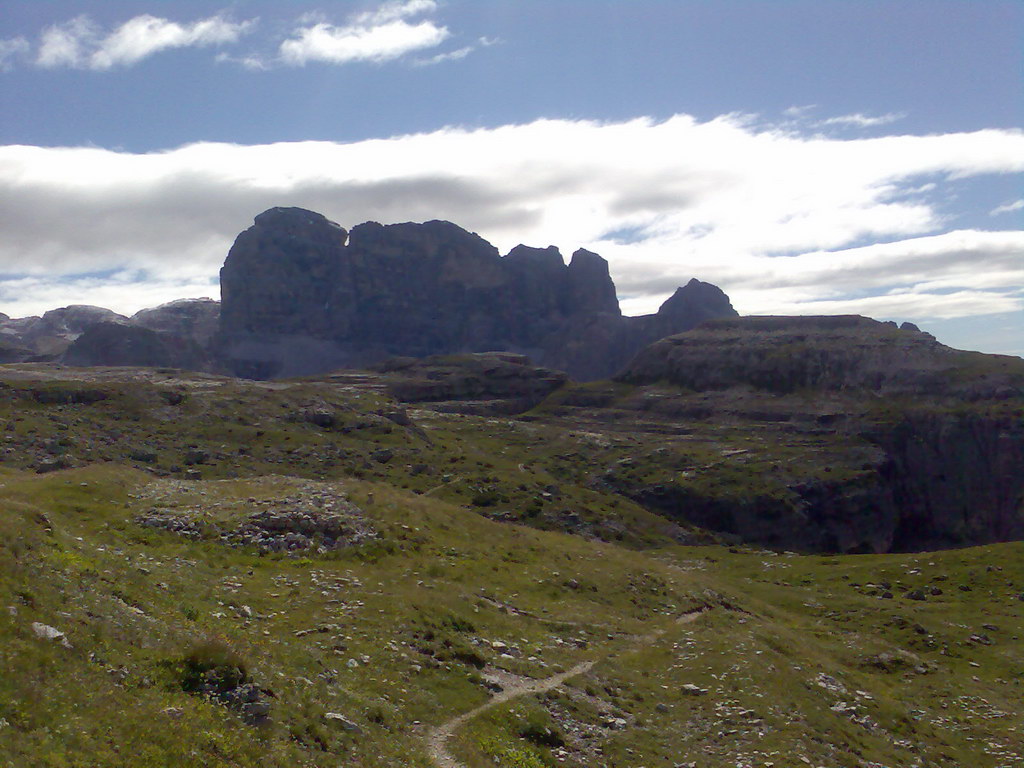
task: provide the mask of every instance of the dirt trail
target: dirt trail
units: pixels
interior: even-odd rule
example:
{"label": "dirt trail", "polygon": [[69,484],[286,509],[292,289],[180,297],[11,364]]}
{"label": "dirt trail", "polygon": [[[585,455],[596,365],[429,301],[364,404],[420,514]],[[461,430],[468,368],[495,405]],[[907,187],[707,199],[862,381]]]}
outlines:
{"label": "dirt trail", "polygon": [[[427,736],[427,747],[431,758],[438,768],[465,768],[465,766],[454,758],[447,749],[447,742],[456,729],[486,710],[523,696],[547,692],[561,685],[567,680],[589,671],[600,659],[596,659],[580,663],[567,670],[548,677],[527,682],[510,684],[482,705],[448,720],[432,729]],[[624,653],[632,653],[651,644],[664,635],[668,629],[659,629],[641,637]],[[697,610],[683,614],[676,619],[675,624],[685,624],[694,621],[711,607],[706,606]]]}
{"label": "dirt trail", "polygon": [[429,496],[438,491],[460,482],[464,479],[461,475],[453,478],[453,479],[431,488],[423,493],[422,496]]}

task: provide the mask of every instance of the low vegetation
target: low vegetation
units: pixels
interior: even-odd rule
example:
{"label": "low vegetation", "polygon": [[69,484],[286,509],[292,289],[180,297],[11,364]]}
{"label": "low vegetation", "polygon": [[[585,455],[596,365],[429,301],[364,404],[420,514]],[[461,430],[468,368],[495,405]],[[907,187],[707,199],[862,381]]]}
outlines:
{"label": "low vegetation", "polygon": [[[50,768],[122,766],[436,766],[431,735],[457,717],[509,694],[451,729],[442,747],[457,765],[489,767],[592,766],[1008,766],[1020,764],[1024,663],[1024,545],[1013,543],[939,552],[873,555],[796,554],[732,542],[657,515],[621,490],[729,458],[764,468],[768,449],[729,426],[675,435],[589,423],[567,430],[550,403],[517,419],[415,410],[397,417],[399,405],[374,388],[306,383],[259,385],[168,372],[64,374],[28,367],[7,376],[0,394],[0,421],[6,426],[0,471],[0,765]],[[776,460],[793,473],[830,439],[813,435],[805,445],[783,445]],[[574,668],[580,670],[549,690],[517,694]],[[721,481],[739,489],[752,475],[723,473]],[[267,524],[257,538],[242,536],[257,518]],[[267,530],[287,543],[263,547]]]}

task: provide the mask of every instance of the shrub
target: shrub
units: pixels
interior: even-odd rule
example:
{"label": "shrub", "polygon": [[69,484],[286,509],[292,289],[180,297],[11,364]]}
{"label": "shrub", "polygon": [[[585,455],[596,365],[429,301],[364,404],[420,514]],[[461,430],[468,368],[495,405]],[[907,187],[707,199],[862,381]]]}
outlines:
{"label": "shrub", "polygon": [[538,745],[549,747],[557,747],[565,745],[564,738],[556,726],[550,723],[549,719],[541,713],[531,712],[520,726],[519,735],[526,740]]}
{"label": "shrub", "polygon": [[222,638],[208,637],[194,644],[182,660],[181,671],[181,685],[183,690],[190,693],[223,694],[245,684],[249,680],[247,666],[241,655]]}
{"label": "shrub", "polygon": [[502,768],[547,768],[541,757],[531,750],[518,745],[508,745],[495,738],[490,738],[482,741],[480,745],[483,751],[491,758],[495,765],[502,766]]}

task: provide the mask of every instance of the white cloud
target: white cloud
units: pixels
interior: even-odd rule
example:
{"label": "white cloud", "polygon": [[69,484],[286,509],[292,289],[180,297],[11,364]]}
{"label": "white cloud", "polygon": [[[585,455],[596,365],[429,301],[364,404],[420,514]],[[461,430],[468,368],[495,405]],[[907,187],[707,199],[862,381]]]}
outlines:
{"label": "white cloud", "polygon": [[890,113],[878,116],[870,116],[859,113],[856,113],[829,118],[815,124],[820,126],[843,125],[847,125],[859,127],[875,127],[890,124],[906,117],[906,113]]}
{"label": "white cloud", "polygon": [[994,216],[1012,212],[1019,210],[1024,209],[1024,199],[1020,199],[997,206],[991,211],[989,215]]}
{"label": "white cloud", "polygon": [[94,47],[99,37],[98,27],[84,14],[67,22],[49,27],[42,33],[36,63],[43,67],[84,67],[88,58],[88,50]]}
{"label": "white cloud", "polygon": [[23,36],[6,39],[0,39],[0,72],[11,71],[13,60],[28,53],[30,49],[30,44]]}
{"label": "white cloud", "polygon": [[807,105],[795,105],[785,109],[782,114],[787,117],[796,119],[805,117],[818,106],[814,104],[809,104]]}
{"label": "white cloud", "polygon": [[413,64],[418,67],[430,66],[449,61],[455,61],[463,59],[473,52],[482,47],[488,47],[497,44],[499,40],[482,36],[475,44],[467,46],[448,52],[444,52],[425,59],[418,59]]}
{"label": "white cloud", "polygon": [[352,23],[359,26],[377,26],[413,16],[435,11],[437,7],[435,0],[406,0],[386,3],[376,9],[353,16]]}
{"label": "white cloud", "polygon": [[84,304],[105,307],[128,316],[143,308],[152,307],[183,297],[207,297],[217,294],[217,285],[211,285],[209,279],[156,279],[146,273],[127,271],[110,275],[82,275],[69,279],[44,276],[33,276],[8,279],[0,278],[0,303],[11,317],[25,317],[42,314],[49,310],[74,304]]}
{"label": "white cloud", "polygon": [[[954,178],[1024,172],[1024,132],[998,129],[939,135],[840,139],[759,125],[739,114],[702,122],[684,114],[659,122],[644,118],[618,123],[554,120],[476,130],[449,128],[429,133],[353,143],[305,142],[249,146],[203,143],[141,155],[90,148],[0,147],[0,272],[46,280],[112,270],[144,271],[143,286],[161,286],[161,300],[211,292],[194,288],[214,278],[235,235],[259,212],[274,205],[296,205],[317,210],[347,227],[369,219],[385,222],[446,218],[481,234],[505,252],[518,243],[560,246],[565,254],[581,245],[608,257],[627,313],[651,311],[677,286],[694,276],[722,285],[742,313],[849,311],[915,318],[967,316],[1024,309],[1024,233],[966,229],[948,232],[940,212]],[[0,310],[10,314],[15,295],[0,296]]]}
{"label": "white cloud", "polygon": [[43,32],[36,61],[40,67],[66,67],[97,70],[106,70],[116,66],[129,66],[163,50],[195,46],[201,47],[234,43],[255,24],[255,20],[234,22],[218,15],[186,24],[181,24],[146,14],[132,18],[104,36],[97,25],[86,16],[80,16],[63,24],[51,26]]}
{"label": "white cloud", "polygon": [[752,259],[745,268],[750,275],[733,297],[754,314],[820,314],[853,313],[876,316],[912,318],[948,318],[1024,310],[1024,233],[964,230],[834,251],[816,251],[788,257],[764,257]]}
{"label": "white cloud", "polygon": [[341,27],[319,20],[296,29],[292,37],[282,42],[279,48],[279,59],[287,65],[300,66],[312,61],[342,64],[358,61],[382,62],[395,59],[413,51],[436,47],[450,36],[448,29],[428,20],[412,23],[405,21],[408,17],[435,10],[437,5],[431,0],[410,0],[400,3],[389,3],[373,11],[360,14]]}
{"label": "white cloud", "polygon": [[475,50],[476,46],[468,46],[448,52],[441,53],[426,59],[421,59],[414,62],[415,66],[430,66],[448,61],[455,61],[463,59]]}
{"label": "white cloud", "polygon": [[181,47],[218,45],[235,42],[254,24],[252,20],[236,23],[220,17],[212,17],[184,25],[148,15],[143,15],[134,18],[123,24],[104,40],[90,58],[89,66],[94,69],[106,69],[118,65],[131,65],[161,50]]}
{"label": "white cloud", "polygon": [[[447,27],[428,19],[414,19],[439,9],[436,0],[397,0],[351,16],[341,25],[331,24],[321,11],[301,14],[289,36],[278,44],[275,53],[269,56],[257,51],[238,56],[223,51],[216,56],[217,62],[233,62],[253,71],[267,70],[281,65],[302,66],[309,62],[344,64],[361,61],[379,63],[398,59],[410,53],[436,48],[452,35]],[[50,26],[41,33],[35,63],[42,68],[71,68],[101,71],[132,65],[159,52],[175,48],[221,46],[235,44],[256,25],[257,19],[235,22],[219,14],[189,23],[180,23],[148,14],[135,16],[109,32],[102,29],[88,16],[83,14],[63,23]],[[17,56],[26,54],[32,48],[26,39],[19,37],[0,41],[0,71],[8,70]],[[474,44],[415,62],[419,66],[461,59],[478,48],[495,44],[496,40],[481,36]]]}

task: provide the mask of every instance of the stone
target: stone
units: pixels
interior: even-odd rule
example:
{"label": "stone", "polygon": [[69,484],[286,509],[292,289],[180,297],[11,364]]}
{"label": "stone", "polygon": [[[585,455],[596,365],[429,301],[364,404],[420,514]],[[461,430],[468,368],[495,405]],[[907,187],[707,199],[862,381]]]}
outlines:
{"label": "stone", "polygon": [[72,645],[68,641],[64,632],[52,626],[38,622],[33,622],[31,625],[32,632],[38,638],[57,642],[67,649],[71,649]]}
{"label": "stone", "polygon": [[390,449],[386,448],[382,448],[371,452],[370,457],[375,461],[379,463],[385,464],[391,461],[394,456],[394,452]]}
{"label": "stone", "polygon": [[708,693],[708,689],[703,688],[691,683],[686,683],[681,686],[682,693],[695,696],[704,695]]}
{"label": "stone", "polygon": [[313,408],[305,410],[302,414],[302,419],[309,423],[324,429],[329,429],[334,427],[337,423],[337,417],[333,411],[323,408]]}
{"label": "stone", "polygon": [[271,702],[261,699],[243,703],[239,708],[239,712],[246,724],[255,726],[259,726],[269,721],[269,717],[271,710]]}
{"label": "stone", "polygon": [[192,448],[187,450],[184,456],[183,461],[186,466],[201,464],[205,464],[210,458],[210,454],[205,450],[196,448]]}
{"label": "stone", "polygon": [[326,721],[339,726],[344,730],[358,734],[362,734],[363,730],[360,726],[340,713],[328,712],[323,716]]}
{"label": "stone", "polygon": [[37,474],[44,474],[56,471],[60,471],[75,466],[75,458],[69,454],[64,455],[41,461],[37,464],[35,469]]}

